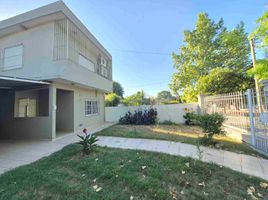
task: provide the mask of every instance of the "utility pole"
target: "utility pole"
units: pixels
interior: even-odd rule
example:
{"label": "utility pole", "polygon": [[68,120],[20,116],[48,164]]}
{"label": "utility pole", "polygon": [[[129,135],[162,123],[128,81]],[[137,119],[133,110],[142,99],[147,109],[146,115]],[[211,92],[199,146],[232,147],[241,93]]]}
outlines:
{"label": "utility pole", "polygon": [[[256,91],[257,103],[259,112],[262,112],[261,102],[260,93],[260,89],[258,80],[256,76],[254,76],[255,84]],[[254,40],[252,37],[250,40],[250,44],[252,59],[253,67],[255,70],[256,66],[256,58],[255,49]],[[254,97],[254,93],[252,96]]]}

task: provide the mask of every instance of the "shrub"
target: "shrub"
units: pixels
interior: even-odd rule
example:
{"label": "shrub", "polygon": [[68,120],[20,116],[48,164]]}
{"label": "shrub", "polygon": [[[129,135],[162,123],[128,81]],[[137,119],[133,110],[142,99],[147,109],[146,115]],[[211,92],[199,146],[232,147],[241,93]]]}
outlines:
{"label": "shrub", "polygon": [[198,125],[199,123],[199,118],[198,120],[199,115],[194,113],[194,111],[189,109],[185,108],[185,114],[183,116],[185,120],[185,124],[188,125]]}
{"label": "shrub", "polygon": [[201,139],[201,143],[206,145],[215,144],[215,142],[213,142],[213,136],[216,135],[224,135],[225,133],[221,128],[223,123],[225,119],[222,114],[216,113],[212,113],[214,114],[204,114],[199,116],[198,119],[200,124],[199,124],[203,130],[203,131],[205,134],[205,136]]}
{"label": "shrub", "polygon": [[121,99],[119,95],[118,97],[118,95],[114,93],[111,93],[105,96],[105,106],[118,106],[118,103],[119,105]]}
{"label": "shrub", "polygon": [[158,124],[165,125],[178,125],[176,123],[171,121],[172,120],[165,120],[163,121],[158,123]]}
{"label": "shrub", "polygon": [[134,111],[133,115],[129,110],[124,116],[119,119],[119,123],[122,124],[129,124],[142,125],[146,125],[155,124],[157,121],[157,110],[153,108],[148,109],[150,110],[138,111]]}
{"label": "shrub", "polygon": [[86,135],[84,136],[77,135],[81,140],[77,143],[83,146],[83,153],[84,155],[88,155],[93,149],[96,145],[95,143],[98,141],[97,137],[94,135],[89,134],[87,133],[87,129],[85,129],[87,128],[83,129],[83,133]]}

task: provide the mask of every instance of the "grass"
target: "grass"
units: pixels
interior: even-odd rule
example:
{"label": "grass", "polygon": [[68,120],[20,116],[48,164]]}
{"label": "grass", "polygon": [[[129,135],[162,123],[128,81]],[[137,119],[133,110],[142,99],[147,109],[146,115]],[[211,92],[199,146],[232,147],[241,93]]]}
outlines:
{"label": "grass", "polygon": [[[150,200],[199,199],[252,199],[247,193],[248,187],[253,186],[255,189],[254,196],[258,193],[262,194],[264,199],[268,199],[268,190],[260,187],[261,179],[245,175],[231,170],[227,168],[217,166],[213,164],[207,164],[197,160],[195,161],[189,158],[176,157],[164,154],[130,150],[125,150],[102,148],[98,147],[93,153],[88,156],[81,156],[81,146],[75,144],[66,147],[62,150],[48,157],[31,164],[17,168],[0,176],[0,200],[15,199],[39,199],[76,200],[89,199],[100,200],[104,199],[111,200],[128,200],[132,196],[133,200],[142,199]],[[97,185],[103,189],[97,192],[92,188]]]}
{"label": "grass", "polygon": [[[179,142],[192,144],[196,145],[198,142],[198,138],[203,136],[201,128],[196,126],[174,125],[152,125],[148,126],[134,125],[114,125],[97,133],[98,135],[105,136],[113,136],[135,138],[139,138],[154,139],[175,141]],[[226,136],[216,136],[214,139],[217,141],[221,149],[244,154],[263,157],[263,158],[267,158],[267,157],[257,152],[242,142]]]}

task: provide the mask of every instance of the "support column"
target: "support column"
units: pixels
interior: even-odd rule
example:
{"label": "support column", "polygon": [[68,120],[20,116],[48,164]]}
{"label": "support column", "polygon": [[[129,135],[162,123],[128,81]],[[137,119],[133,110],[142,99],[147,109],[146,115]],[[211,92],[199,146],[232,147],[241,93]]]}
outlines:
{"label": "support column", "polygon": [[247,97],[249,114],[250,125],[251,139],[251,146],[252,144],[255,148],[256,146],[255,130],[254,123],[254,113],[253,106],[252,97],[252,93],[251,89],[248,89],[246,93]]}
{"label": "support column", "polygon": [[201,94],[199,94],[198,96],[197,94],[198,100],[198,104],[199,108],[198,106],[198,112],[200,113],[204,111],[205,101],[204,100],[205,96]]}
{"label": "support column", "polygon": [[49,116],[50,120],[51,134],[51,139],[55,139],[56,137],[56,108],[57,110],[56,105],[56,88],[52,83],[49,88]]}

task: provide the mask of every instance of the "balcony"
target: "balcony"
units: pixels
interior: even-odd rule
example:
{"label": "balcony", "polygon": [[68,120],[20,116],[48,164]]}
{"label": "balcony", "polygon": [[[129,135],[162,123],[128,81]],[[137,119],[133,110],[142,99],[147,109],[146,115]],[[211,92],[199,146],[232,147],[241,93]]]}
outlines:
{"label": "balcony", "polygon": [[66,60],[71,63],[77,65],[77,67],[83,68],[82,71],[87,70],[96,74],[107,80],[112,81],[112,61],[109,55],[108,55],[100,49],[79,29],[70,21],[67,19],[62,19],[64,20],[59,20],[55,22],[54,33],[55,34],[54,38],[54,49],[53,53],[54,61],[59,61]]}

